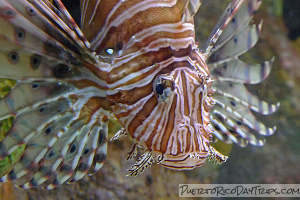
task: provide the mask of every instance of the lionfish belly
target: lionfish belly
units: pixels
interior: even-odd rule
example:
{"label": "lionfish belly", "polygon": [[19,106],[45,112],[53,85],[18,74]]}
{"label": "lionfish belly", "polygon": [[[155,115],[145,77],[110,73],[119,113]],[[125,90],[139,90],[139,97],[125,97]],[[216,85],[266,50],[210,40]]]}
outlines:
{"label": "lionfish belly", "polygon": [[0,119],[15,117],[13,124],[0,145],[0,159],[8,156],[21,146],[25,148],[20,159],[9,173],[3,176],[0,181],[8,181],[13,180],[16,185],[26,188],[40,185],[50,189],[66,182],[75,182],[86,174],[93,174],[101,168],[106,158],[108,135],[108,120],[117,119],[123,127],[112,139],[128,134],[132,137],[134,142],[127,158],[135,157],[138,147],[144,151],[137,162],[129,170],[129,176],[135,176],[142,172],[151,164],[156,162],[166,167],[176,169],[190,169],[203,165],[207,158],[221,164],[228,158],[209,145],[215,137],[227,143],[233,142],[241,146],[249,144],[261,146],[265,142],[257,135],[272,135],[276,128],[267,128],[254,117],[252,111],[267,115],[275,111],[279,105],[270,105],[249,93],[244,84],[253,84],[261,82],[268,76],[273,60],[252,66],[239,60],[239,56],[256,44],[262,25],[250,25],[253,15],[261,4],[261,0],[232,0],[204,46],[200,49],[195,41],[194,16],[201,4],[201,0],[81,0],[81,28],[78,27],[60,0],[55,0],[54,5],[46,0],[0,0],[0,77],[17,80],[17,85],[0,102]]}

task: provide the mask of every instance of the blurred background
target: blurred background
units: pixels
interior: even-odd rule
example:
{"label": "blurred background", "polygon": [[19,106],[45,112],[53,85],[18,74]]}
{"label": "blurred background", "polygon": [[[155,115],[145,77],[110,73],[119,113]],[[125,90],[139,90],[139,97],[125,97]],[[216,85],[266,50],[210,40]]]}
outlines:
{"label": "blurred background", "polygon": [[[280,102],[281,105],[277,112],[270,116],[257,116],[270,126],[276,126],[277,130],[274,135],[268,137],[266,144],[262,147],[249,146],[242,148],[237,146],[220,143],[215,144],[216,148],[225,155],[229,155],[227,162],[221,165],[216,165],[208,162],[203,166],[190,171],[174,171],[155,164],[136,178],[126,177],[127,170],[136,160],[126,161],[127,152],[131,143],[129,136],[109,143],[107,160],[105,164],[97,174],[91,177],[86,176],[75,184],[69,185],[64,185],[49,191],[44,190],[40,188],[27,190],[15,188],[9,183],[0,183],[0,199],[40,200],[47,199],[63,200],[122,199],[178,199],[178,184],[187,184],[213,183],[220,184],[230,183],[239,184],[261,184],[265,183],[272,184],[279,183],[300,184],[300,172],[299,168],[300,156],[300,71],[300,0],[264,0],[254,19],[256,23],[263,19],[263,27],[260,39],[255,47],[240,58],[251,63],[258,63],[276,57],[269,77],[259,85],[249,86],[250,91],[256,94],[262,99],[270,103]],[[205,0],[195,18],[197,37],[200,47],[205,41],[230,0]],[[66,5],[74,15],[76,20],[79,21],[78,6],[75,1],[66,1]],[[5,82],[0,83],[6,86],[1,88],[0,95],[8,91],[10,82]],[[1,123],[0,133],[6,130],[11,121]],[[4,168],[15,160],[10,158],[5,162],[1,162],[0,167]],[[117,127],[109,133],[111,138]]]}

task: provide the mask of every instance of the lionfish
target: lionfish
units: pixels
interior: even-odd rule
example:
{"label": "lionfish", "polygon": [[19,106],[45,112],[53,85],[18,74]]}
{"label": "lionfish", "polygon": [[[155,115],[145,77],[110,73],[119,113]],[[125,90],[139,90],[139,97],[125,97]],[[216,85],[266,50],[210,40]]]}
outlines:
{"label": "lionfish", "polygon": [[46,0],[0,0],[0,77],[17,80],[16,86],[0,102],[0,119],[15,116],[13,124],[0,145],[0,157],[4,158],[21,146],[26,145],[23,154],[10,172],[1,178],[2,182],[13,180],[16,185],[25,188],[41,185],[49,190],[64,183],[78,181],[86,174],[93,174],[101,168],[106,158],[109,120],[116,119],[123,127],[112,139],[127,135],[133,137],[133,143],[127,158],[135,157],[138,148],[144,151],[136,162],[129,170],[129,176],[136,176],[153,163],[159,163],[163,166],[179,170],[191,169],[203,165],[207,159],[220,164],[228,159],[211,146],[214,137],[227,143],[233,142],[241,146],[249,144],[260,146],[265,143],[258,135],[268,136],[274,133],[275,128],[269,128],[255,118],[252,111],[266,115],[273,113],[279,107],[265,102],[248,92],[244,84],[256,84],[268,77],[273,60],[253,65],[242,62],[238,57],[254,46],[261,31],[261,22],[257,25],[251,23],[254,14],[261,4],[261,0],[232,0],[201,50],[195,40],[194,17],[203,0],[81,0],[81,20],[79,28],[60,0],[54,0],[55,5]]}

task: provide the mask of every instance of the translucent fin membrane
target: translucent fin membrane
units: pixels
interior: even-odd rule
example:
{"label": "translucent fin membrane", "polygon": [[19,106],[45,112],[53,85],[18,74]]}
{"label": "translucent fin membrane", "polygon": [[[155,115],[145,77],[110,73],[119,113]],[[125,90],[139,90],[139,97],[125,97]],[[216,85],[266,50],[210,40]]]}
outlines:
{"label": "translucent fin membrane", "polygon": [[215,105],[211,111],[211,121],[216,137],[228,143],[233,142],[241,146],[249,144],[260,146],[264,144],[264,139],[258,139],[260,135],[267,136],[273,134],[276,128],[269,128],[255,118],[252,111],[265,115],[268,115],[276,111],[280,104],[273,105],[261,100],[249,92],[244,84],[256,84],[266,79],[269,75],[274,58],[269,61],[254,65],[245,63],[237,58],[255,45],[259,37],[261,31],[262,23],[250,25],[253,15],[257,10],[262,2],[258,0],[247,0],[245,1],[234,1],[229,5],[211,34],[207,43],[203,46],[202,51],[206,57],[207,63],[214,81],[212,87],[214,91]]}
{"label": "translucent fin membrane", "polygon": [[15,115],[15,119],[11,128],[0,143],[0,159],[12,154],[20,145],[25,145],[25,149],[20,159],[15,165],[10,173],[2,177],[0,181],[12,181],[21,187],[27,188],[41,185],[49,189],[69,181],[77,180],[90,171],[95,172],[100,169],[106,159],[107,143],[107,121],[111,111],[109,105],[106,101],[105,82],[101,77],[102,64],[94,53],[89,50],[89,44],[73,20],[63,6],[61,2],[56,0],[59,10],[47,1],[37,0],[28,1],[22,0],[0,0],[0,26],[5,28],[0,28],[0,77],[18,80],[17,86],[0,101],[0,120],[4,119]]}

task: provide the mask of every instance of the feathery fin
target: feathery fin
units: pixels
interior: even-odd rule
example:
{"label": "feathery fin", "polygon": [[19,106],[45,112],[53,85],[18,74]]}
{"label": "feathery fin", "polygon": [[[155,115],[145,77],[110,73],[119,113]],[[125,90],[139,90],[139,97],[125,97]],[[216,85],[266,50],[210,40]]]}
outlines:
{"label": "feathery fin", "polygon": [[213,30],[208,40],[201,50],[210,70],[213,81],[212,86],[214,93],[215,104],[212,108],[210,117],[215,136],[219,139],[227,143],[233,142],[243,147],[249,144],[260,146],[264,144],[264,139],[260,139],[259,135],[267,136],[275,133],[276,127],[268,128],[262,123],[258,121],[252,113],[252,111],[265,115],[268,115],[278,110],[279,104],[273,105],[261,100],[249,92],[244,84],[256,84],[261,82],[267,78],[270,72],[274,58],[269,61],[254,65],[245,63],[237,58],[255,45],[261,31],[262,23],[250,25],[254,14],[258,9],[261,3],[261,0],[237,0],[231,2],[222,16],[217,25]]}

